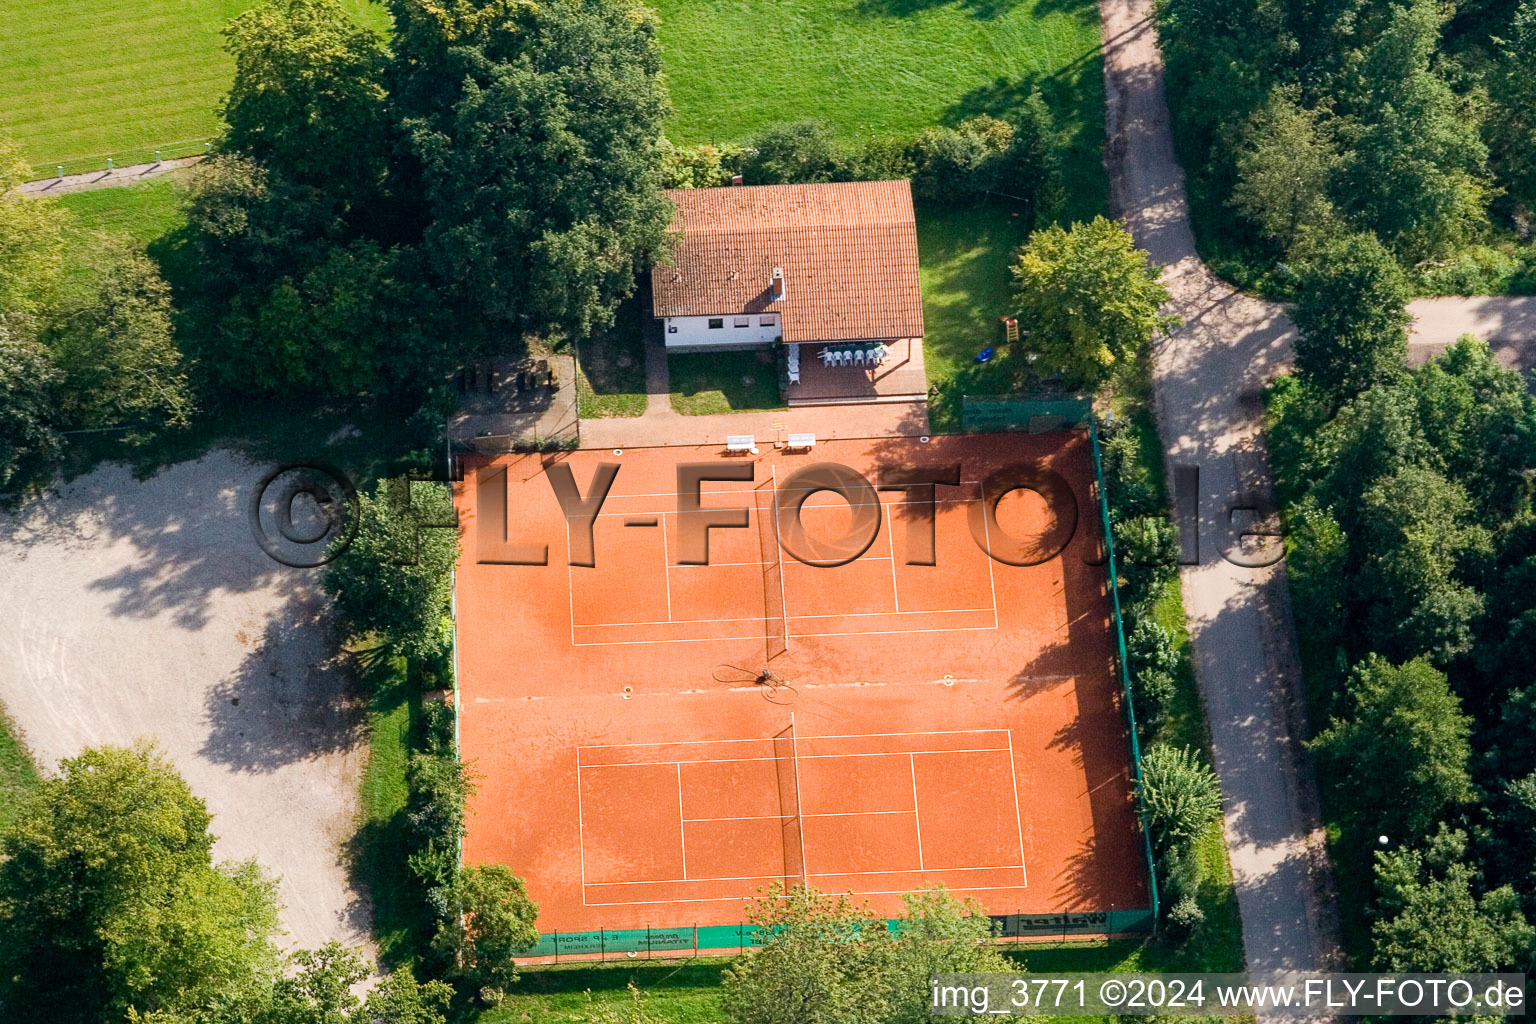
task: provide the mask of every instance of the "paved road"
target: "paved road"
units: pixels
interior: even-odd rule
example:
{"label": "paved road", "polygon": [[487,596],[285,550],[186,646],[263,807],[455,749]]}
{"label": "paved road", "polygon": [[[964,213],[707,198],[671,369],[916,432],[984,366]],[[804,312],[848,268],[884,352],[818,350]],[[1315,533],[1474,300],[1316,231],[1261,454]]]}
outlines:
{"label": "paved road", "polygon": [[1279,306],[1242,295],[1214,277],[1196,256],[1180,165],[1174,152],[1150,0],[1101,0],[1112,198],[1140,244],[1166,269],[1163,277],[1185,326],[1156,346],[1154,380],[1160,430],[1170,467],[1199,467],[1199,561],[1181,572],[1197,675],[1210,722],[1215,765],[1222,784],[1229,856],[1233,867],[1249,968],[1321,968],[1338,962],[1338,945],[1329,896],[1331,883],[1310,767],[1298,741],[1307,730],[1283,568],[1244,569],[1222,558],[1234,535],[1224,508],[1241,494],[1263,490],[1269,474],[1260,429],[1260,388],[1288,359],[1293,326]]}

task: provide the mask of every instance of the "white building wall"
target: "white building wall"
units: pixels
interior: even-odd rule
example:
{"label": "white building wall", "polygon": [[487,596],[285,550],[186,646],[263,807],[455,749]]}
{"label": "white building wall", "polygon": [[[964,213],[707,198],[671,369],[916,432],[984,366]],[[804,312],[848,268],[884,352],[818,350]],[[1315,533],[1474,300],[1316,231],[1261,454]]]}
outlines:
{"label": "white building wall", "polygon": [[[664,318],[663,336],[668,350],[710,350],[755,347],[772,344],[780,338],[782,329],[777,314],[724,314],[720,316],[684,316]],[[737,326],[739,321],[746,321],[745,326]],[[711,327],[712,321],[720,326]]]}

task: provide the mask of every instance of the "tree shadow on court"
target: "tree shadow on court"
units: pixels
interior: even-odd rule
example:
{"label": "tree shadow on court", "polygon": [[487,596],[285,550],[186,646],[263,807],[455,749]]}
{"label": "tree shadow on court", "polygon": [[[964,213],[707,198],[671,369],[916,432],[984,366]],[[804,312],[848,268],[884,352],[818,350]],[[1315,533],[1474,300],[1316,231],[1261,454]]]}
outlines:
{"label": "tree shadow on court", "polygon": [[1043,648],[1029,664],[1018,671],[1008,680],[1008,694],[1010,700],[1027,700],[1046,693],[1059,687],[1072,685],[1071,662],[1072,653],[1068,643],[1055,643]]}

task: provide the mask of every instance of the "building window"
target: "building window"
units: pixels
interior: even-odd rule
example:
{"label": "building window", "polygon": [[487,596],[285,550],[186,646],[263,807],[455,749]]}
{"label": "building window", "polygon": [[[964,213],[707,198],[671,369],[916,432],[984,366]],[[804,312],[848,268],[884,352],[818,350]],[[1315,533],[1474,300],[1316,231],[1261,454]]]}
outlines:
{"label": "building window", "polygon": [[733,324],[734,328],[745,328],[751,326],[751,322],[750,317],[744,316],[734,317]]}
{"label": "building window", "polygon": [[776,325],[776,315],[764,315],[759,318],[759,322],[760,326],[769,327]]}
{"label": "building window", "polygon": [[723,329],[723,318],[708,318],[708,329]]}

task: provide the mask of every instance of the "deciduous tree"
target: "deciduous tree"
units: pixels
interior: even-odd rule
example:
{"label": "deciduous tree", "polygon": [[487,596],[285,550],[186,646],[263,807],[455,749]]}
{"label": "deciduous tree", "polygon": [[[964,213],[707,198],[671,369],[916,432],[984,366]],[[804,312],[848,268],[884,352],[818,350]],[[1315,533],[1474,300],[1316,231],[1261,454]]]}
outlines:
{"label": "deciduous tree", "polygon": [[1096,386],[1117,369],[1134,360],[1156,333],[1171,328],[1177,321],[1158,312],[1170,296],[1160,282],[1161,272],[1121,226],[1100,216],[1090,222],[1074,224],[1067,230],[1055,224],[1032,233],[1012,267],[1021,322],[1031,333],[1026,346],[1040,355],[1047,365],[1083,385]]}
{"label": "deciduous tree", "polygon": [[1236,159],[1237,180],[1230,201],[1234,208],[1283,249],[1291,250],[1303,236],[1318,237],[1335,224],[1335,213],[1327,195],[1330,178],[1339,164],[1339,155],[1321,112],[1301,106],[1295,90],[1279,87],[1273,89],[1266,104],[1252,115],[1244,127]]}
{"label": "deciduous tree", "polygon": [[105,236],[92,244],[84,263],[92,278],[88,292],[69,300],[52,318],[42,336],[62,374],[58,414],[71,428],[86,429],[122,425],[185,425],[192,407],[187,378],[172,333],[172,306],[170,289],[150,259]]}
{"label": "deciduous tree", "polygon": [[1471,799],[1473,793],[1468,770],[1470,723],[1443,674],[1421,658],[1398,667],[1373,654],[1353,669],[1340,710],[1310,744],[1357,841],[1373,843],[1380,833],[1404,844],[1426,833],[1445,806]]}
{"label": "deciduous tree", "polygon": [[1298,300],[1293,313],[1299,332],[1296,348],[1297,371],[1315,388],[1342,401],[1372,385],[1404,374],[1410,317],[1405,309],[1411,290],[1394,257],[1371,235],[1358,234],[1325,244],[1299,267]]}
{"label": "deciduous tree", "polygon": [[276,967],[276,952],[269,938],[277,927],[275,885],[253,862],[214,865],[209,812],[157,748],[143,742],[133,748],[101,747],[64,760],[58,775],[45,780],[0,842],[0,1002],[14,1019],[93,1024],[121,1020],[131,1011],[185,1013],[249,997],[264,989]]}
{"label": "deciduous tree", "polygon": [[1432,0],[1413,0],[1393,8],[1389,23],[1368,50],[1359,72],[1363,88],[1357,118],[1345,134],[1346,166],[1340,180],[1339,202],[1363,227],[1376,233],[1404,260],[1417,261],[1443,255],[1484,230],[1487,189],[1482,176],[1487,157],[1475,109],[1460,101],[1431,65],[1439,37],[1441,7]]}
{"label": "deciduous tree", "polygon": [[421,659],[441,658],[451,646],[450,604],[452,593],[452,570],[460,551],[451,498],[444,485],[422,481],[380,481],[373,494],[360,494],[358,529],[352,544],[328,566],[321,581],[357,635],[376,634],[398,654]]}
{"label": "deciduous tree", "polygon": [[1481,895],[1477,893],[1478,872],[1469,859],[1467,835],[1442,825],[1422,849],[1412,846],[1376,854],[1376,901],[1371,928],[1373,970],[1393,972],[1481,972],[1525,970],[1531,961],[1536,932],[1523,917],[1518,895],[1507,885]]}
{"label": "deciduous tree", "polygon": [[[661,79],[653,15],[615,0],[556,0],[545,4],[490,4],[479,13],[498,22],[476,26],[452,44],[451,63],[464,69],[449,95],[432,100],[423,115],[406,118],[404,127],[422,174],[422,199],[429,220],[422,243],[435,281],[450,300],[458,330],[472,335],[485,330],[500,344],[500,332],[581,334],[612,321],[613,306],[634,289],[636,268],[663,250],[671,210],[660,188],[661,135],[669,108]],[[405,83],[408,97],[419,92]]]}
{"label": "deciduous tree", "polygon": [[524,883],[503,864],[465,866],[453,883],[449,904],[456,911],[441,923],[432,943],[435,949],[451,958],[454,973],[465,980],[488,1002],[497,1002],[518,974],[513,957],[538,945],[537,906],[528,897]]}

